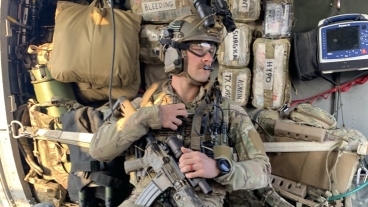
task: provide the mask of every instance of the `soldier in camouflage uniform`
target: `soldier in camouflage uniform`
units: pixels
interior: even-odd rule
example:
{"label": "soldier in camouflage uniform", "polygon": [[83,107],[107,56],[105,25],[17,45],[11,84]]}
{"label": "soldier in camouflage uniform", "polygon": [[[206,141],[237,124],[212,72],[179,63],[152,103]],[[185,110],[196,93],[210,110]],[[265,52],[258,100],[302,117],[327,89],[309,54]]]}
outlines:
{"label": "soldier in camouflage uniform", "polygon": [[[171,26],[173,34],[169,39],[177,42],[176,46],[180,45],[179,49],[171,50],[164,48],[165,71],[169,74],[169,80],[164,83],[161,90],[153,95],[151,100],[137,108],[135,113],[127,117],[122,118],[115,123],[104,125],[94,134],[90,147],[90,153],[95,159],[106,162],[111,160],[125,151],[136,141],[146,134],[150,129],[157,140],[164,141],[168,134],[162,133],[162,128],[171,129],[174,134],[178,127],[184,123],[177,116],[188,117],[188,113],[194,113],[209,91],[211,83],[210,78],[210,70],[203,69],[207,66],[211,67],[214,61],[217,46],[221,43],[221,35],[219,30],[208,30],[203,27],[199,16],[191,15],[176,20]],[[201,177],[206,178],[213,189],[213,194],[205,196],[198,191],[198,195],[205,206],[223,206],[226,192],[263,188],[269,185],[271,172],[269,160],[266,154],[261,140],[245,110],[236,103],[224,97],[220,105],[223,110],[225,122],[227,126],[227,132],[233,139],[234,146],[237,156],[229,157],[217,157],[211,158],[201,152],[189,149],[191,137],[184,137],[183,154],[179,161],[179,166],[182,172],[189,178]],[[150,182],[149,176],[139,177],[131,176],[131,181],[136,187],[129,199],[123,202],[122,206],[139,206],[134,203],[140,194]],[[227,172],[219,168],[218,160],[224,160],[229,168]],[[183,64],[178,66],[178,62],[172,56],[173,50],[181,60]]]}

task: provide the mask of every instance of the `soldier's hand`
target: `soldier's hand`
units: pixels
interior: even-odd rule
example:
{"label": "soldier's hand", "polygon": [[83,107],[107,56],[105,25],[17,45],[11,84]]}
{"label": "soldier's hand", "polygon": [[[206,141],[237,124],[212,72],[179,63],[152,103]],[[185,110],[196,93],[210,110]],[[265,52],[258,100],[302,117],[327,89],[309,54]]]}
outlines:
{"label": "soldier's hand", "polygon": [[182,147],[181,149],[184,154],[183,154],[179,160],[180,164],[179,165],[181,172],[185,173],[187,174],[185,174],[187,178],[194,178],[198,177],[207,178],[212,178],[217,177],[220,173],[220,171],[215,160],[210,158],[205,154],[197,151],[193,151],[190,149]]}
{"label": "soldier's hand", "polygon": [[188,115],[184,104],[182,103],[178,103],[180,104],[162,105],[160,105],[159,108],[159,114],[161,122],[161,126],[164,128],[169,128],[173,130],[175,130],[179,127],[177,126],[182,124],[182,121],[176,117],[179,117],[177,116],[187,117]]}

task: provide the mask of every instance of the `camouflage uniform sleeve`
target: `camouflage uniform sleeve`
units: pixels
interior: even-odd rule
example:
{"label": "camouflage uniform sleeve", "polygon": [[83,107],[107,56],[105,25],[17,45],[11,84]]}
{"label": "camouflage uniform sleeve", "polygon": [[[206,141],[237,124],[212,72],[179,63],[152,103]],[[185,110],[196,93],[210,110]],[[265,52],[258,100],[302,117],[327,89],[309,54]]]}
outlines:
{"label": "camouflage uniform sleeve", "polygon": [[90,146],[90,153],[93,158],[101,161],[106,162],[110,161],[127,149],[135,141],[139,139],[148,132],[149,128],[156,129],[162,128],[161,127],[159,115],[159,108],[157,105],[152,105],[154,106],[140,108],[140,109],[129,117],[122,118],[115,123],[103,125],[98,130],[93,136]]}
{"label": "camouflage uniform sleeve", "polygon": [[230,106],[231,110],[229,116],[230,128],[229,132],[231,137],[234,137],[236,151],[238,152],[239,161],[229,160],[231,167],[231,171],[225,175],[214,179],[221,184],[226,186],[232,190],[251,190],[265,187],[270,183],[271,166],[268,158],[265,152],[263,144],[259,135],[255,129],[249,117],[243,108],[231,101]]}

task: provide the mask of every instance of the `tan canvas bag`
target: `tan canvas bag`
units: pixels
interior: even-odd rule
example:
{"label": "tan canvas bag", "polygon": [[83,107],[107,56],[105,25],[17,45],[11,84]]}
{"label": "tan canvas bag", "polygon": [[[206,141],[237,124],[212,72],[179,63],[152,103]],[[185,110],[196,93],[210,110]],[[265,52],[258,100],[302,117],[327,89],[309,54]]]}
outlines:
{"label": "tan canvas bag", "polygon": [[[55,22],[54,44],[52,56],[48,64],[52,77],[61,82],[80,82],[89,83],[98,88],[108,86],[109,84],[112,56],[113,36],[112,17],[110,9],[105,1],[103,8],[100,4],[98,0],[95,0],[88,6],[81,5],[69,2],[61,1],[57,2],[57,8]],[[141,16],[125,11],[114,9],[115,13],[116,38],[115,47],[115,56],[113,82],[113,87],[121,87],[133,84],[134,77],[140,77],[139,66],[139,35],[141,20]]]}

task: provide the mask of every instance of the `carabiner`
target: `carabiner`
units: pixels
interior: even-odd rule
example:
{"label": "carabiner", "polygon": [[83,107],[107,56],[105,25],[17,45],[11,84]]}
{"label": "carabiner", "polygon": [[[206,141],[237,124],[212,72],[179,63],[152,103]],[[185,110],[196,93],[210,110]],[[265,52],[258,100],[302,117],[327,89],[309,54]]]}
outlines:
{"label": "carabiner", "polygon": [[367,168],[366,168],[363,166],[362,166],[357,170],[356,179],[356,184],[358,188],[360,185],[360,181],[361,171],[364,170],[365,174],[363,182],[364,184],[366,181],[368,176],[368,172]]}
{"label": "carabiner", "polygon": [[[15,124],[18,124],[20,126],[21,132],[24,132],[24,128],[23,124],[20,121],[14,120],[10,122],[10,128],[14,138],[18,138],[23,137],[22,133],[19,133],[19,130],[16,134]],[[17,134],[19,135],[16,135]]]}

